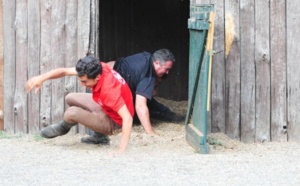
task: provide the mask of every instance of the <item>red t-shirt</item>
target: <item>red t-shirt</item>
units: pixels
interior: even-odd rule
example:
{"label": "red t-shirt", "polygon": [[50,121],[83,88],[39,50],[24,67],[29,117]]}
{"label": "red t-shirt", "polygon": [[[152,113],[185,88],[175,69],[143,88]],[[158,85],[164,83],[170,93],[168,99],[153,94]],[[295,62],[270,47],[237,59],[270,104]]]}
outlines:
{"label": "red t-shirt", "polygon": [[121,126],[122,124],[122,119],[117,112],[121,108],[125,103],[129,111],[133,118],[134,110],[132,94],[129,87],[125,81],[116,71],[111,69],[107,64],[101,62],[102,66],[102,73],[96,85],[92,89],[93,96],[93,100],[100,105],[105,113],[117,124]]}

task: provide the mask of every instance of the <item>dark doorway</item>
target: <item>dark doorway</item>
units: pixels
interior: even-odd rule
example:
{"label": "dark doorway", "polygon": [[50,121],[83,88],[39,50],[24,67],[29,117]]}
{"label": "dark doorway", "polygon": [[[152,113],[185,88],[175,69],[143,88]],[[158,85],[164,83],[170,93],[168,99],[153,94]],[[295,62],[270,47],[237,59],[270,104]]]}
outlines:
{"label": "dark doorway", "polygon": [[144,51],[153,52],[158,49],[167,48],[172,51],[176,58],[176,62],[169,75],[168,79],[164,80],[159,86],[158,96],[174,100],[187,100],[188,94],[188,68],[189,36],[189,31],[187,27],[187,20],[189,17],[189,0],[153,0],[149,1],[143,0],[100,0],[100,36],[99,53],[102,61],[107,61],[114,60],[121,57]]}

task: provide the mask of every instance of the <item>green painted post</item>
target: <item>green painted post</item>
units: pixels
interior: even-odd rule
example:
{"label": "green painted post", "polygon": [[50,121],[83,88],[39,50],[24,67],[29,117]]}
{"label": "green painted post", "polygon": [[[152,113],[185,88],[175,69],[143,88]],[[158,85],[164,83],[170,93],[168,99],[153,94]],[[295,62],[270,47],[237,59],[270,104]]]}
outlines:
{"label": "green painted post", "polygon": [[188,109],[186,118],[185,122],[186,126],[186,139],[196,150],[198,152],[205,154],[209,153],[209,147],[206,141],[207,137],[207,101],[208,87],[209,67],[210,57],[209,52],[205,49],[206,44],[208,31],[209,27],[209,14],[213,9],[213,5],[192,5],[190,9],[190,18],[188,21],[188,27],[190,31],[190,38],[189,61],[189,98]]}

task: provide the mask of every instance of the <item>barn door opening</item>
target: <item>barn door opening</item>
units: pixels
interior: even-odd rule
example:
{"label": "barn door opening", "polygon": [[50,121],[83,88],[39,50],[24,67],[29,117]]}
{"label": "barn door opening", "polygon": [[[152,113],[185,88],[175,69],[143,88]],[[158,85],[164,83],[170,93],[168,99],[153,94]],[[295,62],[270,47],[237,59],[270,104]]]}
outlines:
{"label": "barn door opening", "polygon": [[102,61],[109,61],[143,51],[153,52],[162,48],[168,48],[173,52],[176,58],[176,62],[173,67],[167,79],[163,81],[159,87],[158,96],[169,99],[176,100],[187,100],[188,96],[188,60],[189,32],[187,28],[187,20],[189,16],[189,0],[124,0],[99,0],[99,55]]}

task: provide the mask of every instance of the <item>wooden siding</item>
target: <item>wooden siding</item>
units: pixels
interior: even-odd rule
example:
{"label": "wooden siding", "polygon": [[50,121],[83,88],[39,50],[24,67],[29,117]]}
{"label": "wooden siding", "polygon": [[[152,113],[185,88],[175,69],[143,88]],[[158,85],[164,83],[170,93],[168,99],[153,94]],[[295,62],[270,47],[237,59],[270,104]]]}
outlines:
{"label": "wooden siding", "polygon": [[[3,18],[4,56],[4,115],[5,121],[4,126],[4,130],[11,133],[34,133],[46,126],[62,119],[64,111],[66,107],[64,98],[69,92],[82,91],[86,89],[78,87],[76,77],[68,77],[50,81],[44,82],[41,93],[35,95],[34,90],[27,94],[25,90],[25,85],[28,78],[48,71],[54,68],[61,67],[71,67],[75,65],[79,58],[85,55],[88,51],[95,52],[95,37],[90,38],[90,34],[96,35],[97,30],[91,27],[91,16],[91,7],[95,8],[97,4],[95,0],[75,0],[71,1],[65,0],[23,0],[17,1],[3,0]],[[76,132],[85,133],[84,127],[77,129],[72,129]]]}
{"label": "wooden siding", "polygon": [[[300,97],[299,90],[299,74],[300,66],[296,64],[299,57],[297,50],[297,46],[300,40],[299,31],[299,23],[300,13],[296,11],[299,5],[299,1],[270,0],[266,1],[242,0],[238,1],[232,0],[227,1],[205,0],[191,1],[192,4],[210,3],[215,5],[216,17],[215,25],[214,48],[215,51],[224,51],[214,55],[213,66],[213,72],[210,121],[209,126],[210,132],[221,132],[225,133],[232,138],[247,142],[282,141],[299,141],[300,126],[296,124],[300,121],[298,114]],[[233,30],[234,39],[232,43],[228,56],[226,56],[225,51],[229,39],[225,33],[229,30]],[[227,28],[227,15],[233,18],[232,28]]]}
{"label": "wooden siding", "polygon": [[[260,1],[248,0],[191,0],[189,4],[215,4],[215,22],[214,49],[216,53],[213,57],[213,68],[211,92],[211,109],[208,120],[208,132],[223,132],[232,138],[247,142],[282,141],[300,141],[300,115],[300,85],[299,81],[300,73],[300,67],[297,62],[300,57],[297,48],[300,41],[300,15],[298,8],[300,4],[299,0],[264,0]],[[77,60],[90,50],[97,55],[100,49],[105,50],[97,40],[110,43],[97,32],[102,19],[99,6],[99,2],[95,0],[76,0],[72,1],[62,0],[23,0],[17,1],[3,0],[3,25],[4,81],[4,130],[13,133],[29,133],[37,132],[41,127],[60,120],[66,107],[64,97],[67,93],[75,91],[86,91],[77,85],[77,78],[67,78],[45,82],[40,94],[35,95],[34,92],[27,94],[24,89],[24,85],[29,77],[48,71],[53,68],[61,66],[73,66]],[[168,83],[174,85],[173,79],[179,81],[178,73],[188,70],[188,63],[179,61],[180,65],[175,66],[176,77],[168,79]],[[179,38],[171,43],[179,43],[185,46],[187,38]],[[187,84],[178,83],[178,89],[186,90]],[[74,133],[79,132],[84,133],[84,128],[72,129]],[[120,38],[126,42],[130,44],[130,38]],[[231,46],[228,55],[225,53],[227,46]],[[175,50],[179,53],[189,50],[185,49]],[[234,37],[231,44],[230,39],[227,33]],[[169,1],[165,1],[168,6],[172,6]],[[109,54],[109,48],[105,48],[106,53]],[[106,34],[118,34],[117,31]],[[180,10],[182,6],[174,8]],[[150,47],[158,48],[154,45]]]}

